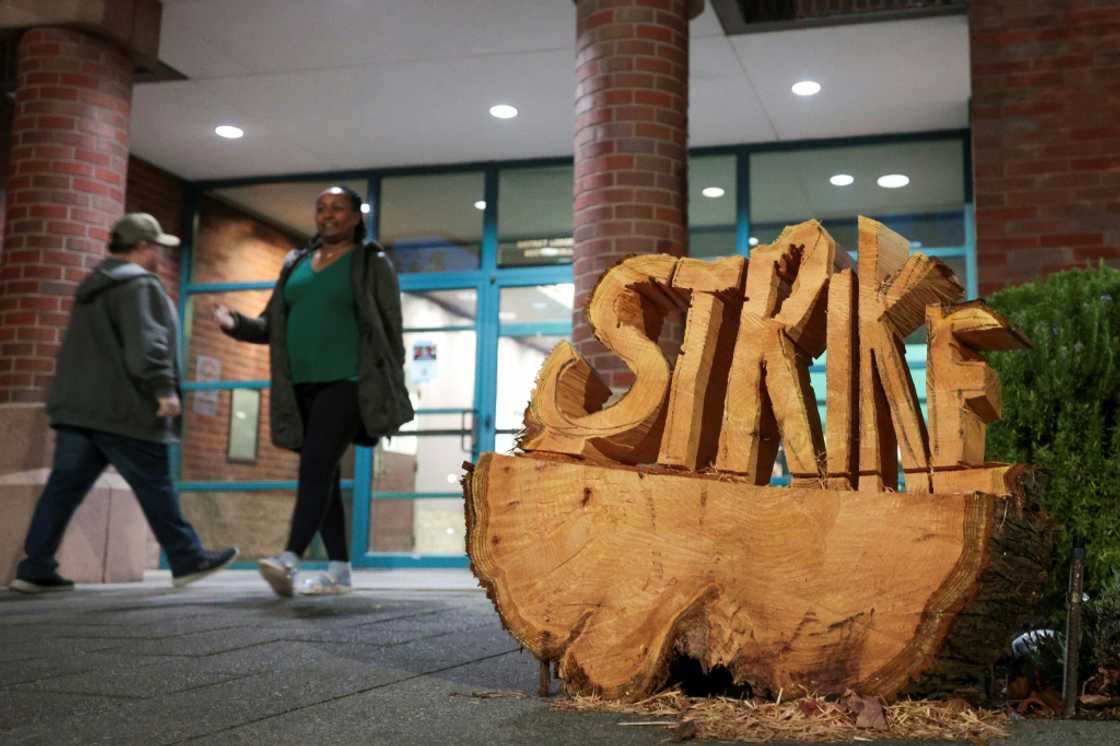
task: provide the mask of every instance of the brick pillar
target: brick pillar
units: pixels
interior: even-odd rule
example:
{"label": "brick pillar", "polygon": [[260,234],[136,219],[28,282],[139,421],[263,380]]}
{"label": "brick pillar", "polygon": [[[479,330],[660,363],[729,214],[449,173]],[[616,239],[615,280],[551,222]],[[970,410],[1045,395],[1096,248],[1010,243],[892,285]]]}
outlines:
{"label": "brick pillar", "polygon": [[1113,263],[1120,261],[1120,88],[1120,5],[1086,0],[989,0],[969,5],[972,88],[972,124],[979,283],[982,294],[1050,272],[1104,259]]}
{"label": "brick pillar", "polygon": [[[633,382],[633,375],[592,336],[582,311],[603,272],[631,254],[663,252],[681,256],[687,252],[687,132],[689,45],[688,19],[702,10],[703,4],[684,0],[577,0],[577,69],[574,207],[574,275],[577,309],[573,321],[573,344],[615,389]],[[679,338],[679,330],[668,334]]]}
{"label": "brick pillar", "polygon": [[123,213],[133,64],[126,55],[108,42],[72,30],[41,28],[24,32],[18,48],[18,83],[12,127],[4,243],[0,259],[0,403],[43,402],[54,368],[54,360],[67,320],[74,287],[102,257],[112,222]]}

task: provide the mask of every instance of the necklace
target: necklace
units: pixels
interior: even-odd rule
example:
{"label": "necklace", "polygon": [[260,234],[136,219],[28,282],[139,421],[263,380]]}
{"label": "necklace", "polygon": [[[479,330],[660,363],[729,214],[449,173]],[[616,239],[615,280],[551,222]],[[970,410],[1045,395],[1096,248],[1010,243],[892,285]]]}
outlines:
{"label": "necklace", "polygon": [[341,248],[331,249],[321,246],[316,251],[316,255],[314,258],[315,263],[320,267],[326,266],[332,263],[337,259],[354,248],[353,244]]}

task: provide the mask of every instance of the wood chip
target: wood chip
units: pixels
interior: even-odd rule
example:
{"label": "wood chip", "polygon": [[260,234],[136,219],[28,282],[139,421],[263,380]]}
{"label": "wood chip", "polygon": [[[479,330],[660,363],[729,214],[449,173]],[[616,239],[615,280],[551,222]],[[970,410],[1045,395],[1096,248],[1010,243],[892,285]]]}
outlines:
{"label": "wood chip", "polygon": [[[674,739],[681,740],[692,738],[761,743],[776,741],[820,742],[825,741],[873,741],[883,739],[908,739],[979,742],[1008,737],[1010,720],[1006,713],[972,708],[962,701],[902,700],[883,707],[877,699],[849,695],[841,703],[810,695],[780,703],[761,700],[738,700],[724,697],[692,698],[674,689],[634,703],[580,696],[558,700],[552,707],[561,711],[626,713],[680,719],[680,724],[669,721],[630,721],[631,725],[661,726],[674,729]],[[876,707],[884,724],[876,729],[857,726],[858,717],[864,712],[873,712]],[[854,713],[848,704],[859,701],[860,713]],[[868,714],[869,721],[875,720],[874,714]]]}

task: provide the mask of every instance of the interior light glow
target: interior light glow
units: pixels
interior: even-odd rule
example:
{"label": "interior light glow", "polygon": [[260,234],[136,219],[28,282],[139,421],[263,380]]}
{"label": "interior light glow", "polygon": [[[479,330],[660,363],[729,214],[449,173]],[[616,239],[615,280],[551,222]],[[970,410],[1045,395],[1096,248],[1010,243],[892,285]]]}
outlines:
{"label": "interior light glow", "polygon": [[244,130],[239,127],[232,125],[225,124],[215,127],[215,133],[219,136],[226,139],[238,139],[244,137]]}
{"label": "interior light glow", "polygon": [[820,92],[822,87],[818,82],[810,80],[803,80],[794,84],[791,89],[793,93],[799,96],[806,97],[815,95]]}
{"label": "interior light glow", "polygon": [[907,186],[910,182],[909,177],[903,174],[888,174],[880,176],[877,180],[877,183],[880,187],[888,189],[895,189]]}
{"label": "interior light glow", "polygon": [[498,104],[493,106],[489,109],[489,113],[494,117],[500,119],[511,119],[517,116],[519,112],[517,108],[508,104]]}

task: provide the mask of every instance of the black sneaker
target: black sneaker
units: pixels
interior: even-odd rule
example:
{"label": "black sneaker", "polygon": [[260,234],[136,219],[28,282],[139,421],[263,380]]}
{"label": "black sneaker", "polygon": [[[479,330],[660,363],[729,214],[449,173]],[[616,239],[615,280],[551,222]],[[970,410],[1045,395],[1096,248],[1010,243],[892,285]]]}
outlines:
{"label": "black sneaker", "polygon": [[73,590],[75,586],[74,582],[61,576],[56,572],[52,572],[51,575],[32,578],[27,577],[23,578],[18,577],[11,583],[10,590],[27,594],[36,594],[69,591]]}
{"label": "black sneaker", "polygon": [[178,574],[173,574],[173,587],[182,587],[199,580],[222,569],[231,563],[237,558],[239,551],[236,547],[219,550],[203,550],[203,554],[195,567],[189,571]]}

